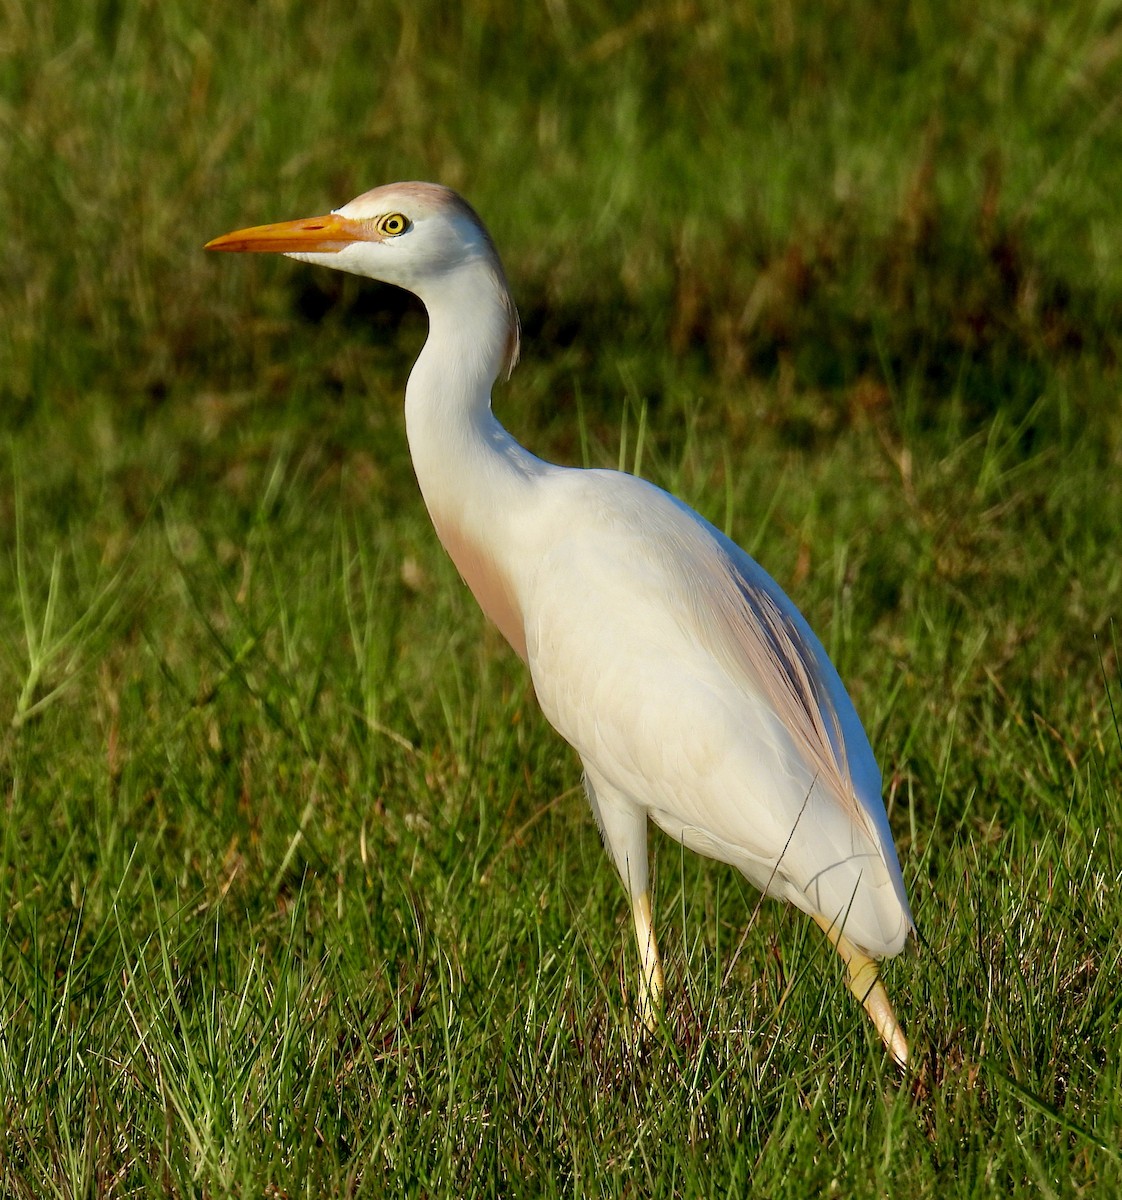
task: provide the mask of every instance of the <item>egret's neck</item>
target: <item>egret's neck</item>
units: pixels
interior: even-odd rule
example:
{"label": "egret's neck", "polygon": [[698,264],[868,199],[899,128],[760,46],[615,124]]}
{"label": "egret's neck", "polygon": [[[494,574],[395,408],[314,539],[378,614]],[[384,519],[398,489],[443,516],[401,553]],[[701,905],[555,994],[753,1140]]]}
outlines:
{"label": "egret's neck", "polygon": [[[491,388],[509,360],[517,341],[517,319],[502,276],[484,260],[465,264],[441,279],[429,295],[421,294],[429,316],[429,336],[412,370],[406,391],[405,415],[411,452],[423,492],[439,483],[439,477],[468,457],[499,455],[504,458],[530,457],[509,437],[491,414]],[[463,479],[456,481],[462,488],[468,481]]]}
{"label": "egret's neck", "polygon": [[406,392],[406,429],[416,474],[428,507],[464,509],[475,498],[503,501],[502,490],[533,474],[538,461],[512,439],[491,413],[491,389],[517,344],[517,318],[502,276],[484,259],[462,265],[441,279],[430,295],[420,295],[428,312],[428,337],[410,376]]}
{"label": "egret's neck", "polygon": [[526,656],[515,570],[519,557],[518,518],[528,510],[536,494],[535,484],[550,468],[521,447],[496,420],[491,410],[491,387],[509,362],[517,342],[517,319],[502,277],[483,261],[464,265],[442,279],[432,295],[421,295],[429,314],[430,332],[408,380],[405,407],[407,432],[414,471],[438,535],[482,607],[521,655]]}

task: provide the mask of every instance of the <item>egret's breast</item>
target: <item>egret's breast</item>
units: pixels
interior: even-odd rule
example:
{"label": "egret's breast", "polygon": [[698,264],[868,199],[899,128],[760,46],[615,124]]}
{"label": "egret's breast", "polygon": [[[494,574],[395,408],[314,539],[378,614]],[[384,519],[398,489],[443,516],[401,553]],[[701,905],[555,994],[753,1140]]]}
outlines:
{"label": "egret's breast", "polygon": [[493,622],[519,656],[526,662],[527,655],[524,619],[512,581],[490,550],[457,521],[446,514],[431,513],[438,537],[486,616]]}

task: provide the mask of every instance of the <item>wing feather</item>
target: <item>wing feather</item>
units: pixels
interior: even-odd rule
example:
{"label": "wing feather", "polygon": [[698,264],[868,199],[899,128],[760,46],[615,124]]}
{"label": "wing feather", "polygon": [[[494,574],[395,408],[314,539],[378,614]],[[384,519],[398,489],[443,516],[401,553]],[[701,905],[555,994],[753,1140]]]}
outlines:
{"label": "wing feather", "polygon": [[735,556],[719,542],[711,553],[690,555],[694,603],[693,622],[702,640],[727,670],[763,696],[803,756],[812,775],[850,818],[871,834],[851,773],[840,714],[824,673],[832,670],[817,639],[769,577],[731,543]]}

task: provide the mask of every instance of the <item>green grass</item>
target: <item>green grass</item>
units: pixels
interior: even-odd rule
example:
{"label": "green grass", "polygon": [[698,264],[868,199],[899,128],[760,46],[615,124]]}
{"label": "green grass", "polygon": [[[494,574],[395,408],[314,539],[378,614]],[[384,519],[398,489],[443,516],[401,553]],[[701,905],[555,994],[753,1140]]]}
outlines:
{"label": "green grass", "polygon": [[[1122,303],[1122,26],[1116,6],[683,4],[291,5],[272,0],[229,14],[205,3],[45,5],[0,2],[0,430],[0,1193],[6,1196],[1109,1196],[1122,1189],[1122,869],[1116,821],[1122,773],[1122,685],[1115,623],[1122,594],[1122,420],[1118,414]],[[577,760],[543,723],[523,668],[479,615],[429,529],[407,457],[399,400],[424,319],[401,295],[284,261],[212,261],[199,247],[226,228],[319,212],[378,182],[436,178],[465,190],[495,232],[526,321],[525,361],[496,401],[502,419],[536,451],[565,463],[634,464],[696,505],[761,559],[806,612],[839,664],[875,746],[924,947],[886,967],[888,985],[918,1053],[914,1075],[900,1082],[807,921],[758,897],[732,872],[652,838],[669,996],[665,1031],[637,1046],[628,1007],[637,965],[621,892],[581,796]]]}

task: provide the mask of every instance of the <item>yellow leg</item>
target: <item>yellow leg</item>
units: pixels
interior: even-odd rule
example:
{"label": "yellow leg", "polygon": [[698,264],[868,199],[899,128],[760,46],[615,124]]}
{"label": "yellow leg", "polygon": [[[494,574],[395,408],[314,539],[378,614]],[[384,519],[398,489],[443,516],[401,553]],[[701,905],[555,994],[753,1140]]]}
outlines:
{"label": "yellow leg", "polygon": [[653,1031],[658,1023],[661,1010],[661,1000],[664,984],[664,979],[653,925],[650,895],[645,889],[632,901],[632,911],[641,964],[639,1003],[639,1016],[646,1029]]}
{"label": "yellow leg", "polygon": [[879,975],[876,961],[857,948],[834,924],[816,914],[815,919],[835,947],[846,966],[848,987],[865,1009],[886,1046],[899,1066],[906,1067],[909,1059],[909,1048]]}

